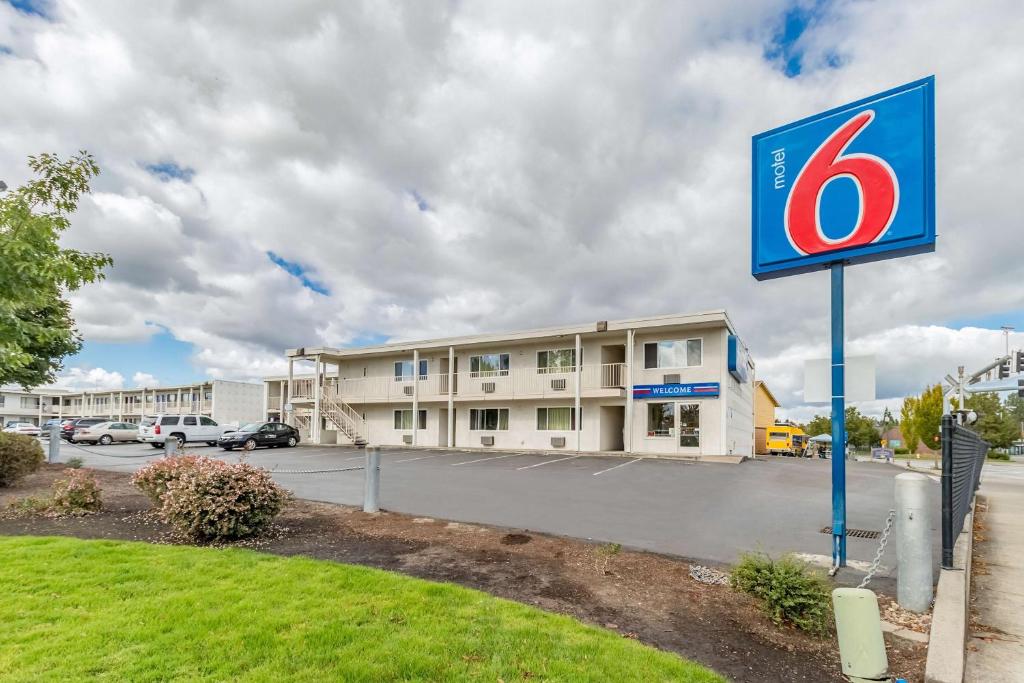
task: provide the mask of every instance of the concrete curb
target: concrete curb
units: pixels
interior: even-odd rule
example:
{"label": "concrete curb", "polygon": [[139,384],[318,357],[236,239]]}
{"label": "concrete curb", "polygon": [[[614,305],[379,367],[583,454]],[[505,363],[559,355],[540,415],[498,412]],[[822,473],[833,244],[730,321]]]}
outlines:
{"label": "concrete curb", "polygon": [[963,683],[965,670],[966,648],[968,633],[971,580],[971,567],[973,544],[973,506],[972,512],[966,516],[963,530],[957,539],[954,548],[954,565],[957,569],[941,569],[935,597],[925,675],[925,683]]}

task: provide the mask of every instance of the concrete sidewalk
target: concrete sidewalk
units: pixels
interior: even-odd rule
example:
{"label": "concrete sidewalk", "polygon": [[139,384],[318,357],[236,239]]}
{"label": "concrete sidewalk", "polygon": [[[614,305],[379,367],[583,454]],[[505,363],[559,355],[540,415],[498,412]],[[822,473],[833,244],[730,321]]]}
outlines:
{"label": "concrete sidewalk", "polygon": [[974,622],[968,643],[965,682],[978,683],[1024,681],[1024,481],[1015,481],[998,477],[985,476],[978,496],[985,498],[978,506],[978,517],[985,530],[982,534],[984,540],[976,543],[974,554],[974,589],[972,595]]}

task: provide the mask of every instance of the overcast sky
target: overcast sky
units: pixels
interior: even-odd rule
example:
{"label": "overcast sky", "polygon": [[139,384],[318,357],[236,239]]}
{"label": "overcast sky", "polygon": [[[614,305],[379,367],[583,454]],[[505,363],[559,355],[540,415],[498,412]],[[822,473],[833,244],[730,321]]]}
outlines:
{"label": "overcast sky", "polygon": [[827,356],[829,303],[827,272],[758,283],[750,275],[750,137],[757,132],[931,74],[936,74],[938,250],[934,253],[847,269],[847,350],[878,355],[878,401],[862,407],[874,413],[955,369],[987,362],[1003,350],[1002,323],[1024,330],[1024,244],[1021,211],[1024,13],[1017,2],[593,2],[186,2],[0,2],[0,178],[13,186],[25,180],[29,153],[91,151],[103,169],[66,238],[67,245],[111,253],[115,263],[104,282],[76,291],[71,300],[87,348],[65,368],[64,386],[111,386],[216,377],[253,378],[284,370],[283,349],[297,346],[342,345],[726,308],[775,394],[796,418],[826,410],[801,404],[803,359]]}

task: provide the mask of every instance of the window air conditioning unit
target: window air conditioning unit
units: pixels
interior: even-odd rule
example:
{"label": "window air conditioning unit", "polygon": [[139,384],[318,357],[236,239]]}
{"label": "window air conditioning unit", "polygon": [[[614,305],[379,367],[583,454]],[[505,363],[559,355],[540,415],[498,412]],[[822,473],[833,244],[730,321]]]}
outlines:
{"label": "window air conditioning unit", "polygon": [[565,378],[559,379],[551,379],[551,388],[554,390],[565,390],[567,386],[567,382]]}
{"label": "window air conditioning unit", "polygon": [[484,393],[494,393],[496,389],[496,382],[483,382],[482,385],[482,389]]}
{"label": "window air conditioning unit", "polygon": [[494,436],[481,436],[481,445],[486,446],[494,446]]}
{"label": "window air conditioning unit", "polygon": [[679,384],[681,381],[680,374],[667,374],[663,376],[663,384]]}
{"label": "window air conditioning unit", "polygon": [[403,387],[403,391],[404,395],[408,396],[412,396],[414,393],[414,387],[412,386],[405,386],[407,387]]}
{"label": "window air conditioning unit", "polygon": [[551,437],[550,442],[551,442],[551,446],[557,448],[561,448],[565,446],[565,437]]}
{"label": "window air conditioning unit", "polygon": [[412,435],[410,434],[405,434],[407,435],[403,435],[403,443],[411,445],[413,441]]}

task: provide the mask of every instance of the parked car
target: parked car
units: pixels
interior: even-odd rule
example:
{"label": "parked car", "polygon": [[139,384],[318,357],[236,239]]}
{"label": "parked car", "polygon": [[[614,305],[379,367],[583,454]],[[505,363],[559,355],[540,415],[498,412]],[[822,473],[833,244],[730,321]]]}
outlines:
{"label": "parked car", "polygon": [[138,433],[141,441],[148,443],[155,448],[163,448],[166,440],[170,438],[176,439],[180,445],[189,442],[205,442],[209,445],[215,446],[228,428],[220,426],[217,422],[208,417],[199,415],[158,415],[151,418],[144,418],[140,424]]}
{"label": "parked car", "polygon": [[283,423],[273,422],[258,422],[245,425],[236,430],[224,434],[217,444],[226,450],[241,448],[250,451],[258,447],[295,447],[299,442],[299,433],[295,428]]}
{"label": "parked car", "polygon": [[104,445],[108,445],[115,442],[139,441],[138,426],[130,423],[118,422],[103,422],[77,431],[72,435],[72,441]]}
{"label": "parked car", "polygon": [[40,431],[39,427],[29,422],[8,422],[3,432],[21,434],[31,436],[40,436]]}
{"label": "parked car", "polygon": [[76,419],[65,419],[61,426],[61,438],[71,441],[75,432],[110,420],[107,418],[78,418]]}
{"label": "parked car", "polygon": [[51,428],[55,425],[59,427],[63,424],[63,419],[57,418],[53,418],[48,420],[40,427],[41,433],[41,437],[45,438],[49,438]]}

